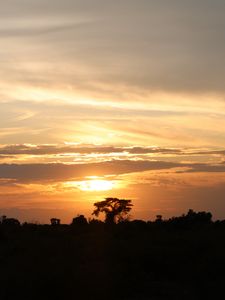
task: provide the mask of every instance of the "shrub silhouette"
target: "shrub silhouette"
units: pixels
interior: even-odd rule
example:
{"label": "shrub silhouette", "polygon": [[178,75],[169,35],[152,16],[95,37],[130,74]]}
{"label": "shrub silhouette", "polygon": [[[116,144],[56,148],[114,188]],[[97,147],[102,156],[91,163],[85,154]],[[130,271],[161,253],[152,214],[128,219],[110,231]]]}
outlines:
{"label": "shrub silhouette", "polygon": [[87,219],[83,216],[85,215],[78,215],[77,217],[73,218],[72,223],[71,225],[80,226],[84,226],[88,225]]}
{"label": "shrub silhouette", "polygon": [[3,216],[1,223],[3,225],[12,227],[13,226],[20,226],[20,224],[19,220],[18,220],[14,218],[8,218],[5,216]]}
{"label": "shrub silhouette", "polygon": [[94,203],[95,209],[92,214],[98,217],[100,213],[104,213],[105,215],[105,223],[112,224],[123,221],[125,219],[132,208],[131,200],[122,199],[114,198],[105,198],[105,200],[98,202]]}
{"label": "shrub silhouette", "polygon": [[156,219],[155,222],[158,223],[162,223],[162,215],[156,215]]}
{"label": "shrub silhouette", "polygon": [[173,217],[167,221],[170,224],[178,228],[193,228],[197,226],[198,227],[209,225],[212,223],[212,214],[209,212],[203,212],[205,211],[200,212],[196,212],[192,209],[189,209],[187,214],[185,215],[184,213],[182,216],[178,217]]}

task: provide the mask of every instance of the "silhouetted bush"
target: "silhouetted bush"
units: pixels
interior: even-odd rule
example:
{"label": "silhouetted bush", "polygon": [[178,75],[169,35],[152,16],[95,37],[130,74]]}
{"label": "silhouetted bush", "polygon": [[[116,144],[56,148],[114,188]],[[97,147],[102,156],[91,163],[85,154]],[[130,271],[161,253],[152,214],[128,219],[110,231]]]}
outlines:
{"label": "silhouetted bush", "polygon": [[80,215],[78,216],[74,218],[73,217],[72,224],[70,225],[77,226],[87,226],[88,224],[87,219],[83,216],[85,215]]}
{"label": "silhouetted bush", "polygon": [[21,226],[20,225],[20,223],[17,219],[13,218],[4,218],[2,221],[2,226],[15,227]]}

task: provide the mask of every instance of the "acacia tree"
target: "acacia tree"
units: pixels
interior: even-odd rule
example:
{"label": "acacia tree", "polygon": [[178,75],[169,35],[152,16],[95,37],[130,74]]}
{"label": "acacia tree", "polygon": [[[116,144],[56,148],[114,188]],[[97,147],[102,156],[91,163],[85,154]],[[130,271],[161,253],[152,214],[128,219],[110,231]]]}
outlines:
{"label": "acacia tree", "polygon": [[105,215],[105,222],[109,224],[111,224],[119,222],[125,219],[125,218],[128,214],[132,208],[133,204],[131,204],[131,200],[122,199],[114,198],[105,198],[105,200],[98,202],[94,203],[95,209],[92,214],[98,217],[100,213],[104,213]]}

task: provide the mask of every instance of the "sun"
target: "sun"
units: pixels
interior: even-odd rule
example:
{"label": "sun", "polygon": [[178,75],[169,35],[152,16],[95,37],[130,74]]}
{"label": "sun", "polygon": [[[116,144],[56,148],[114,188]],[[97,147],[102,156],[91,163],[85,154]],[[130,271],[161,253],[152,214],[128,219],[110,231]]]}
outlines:
{"label": "sun", "polygon": [[77,188],[82,191],[88,191],[86,192],[97,191],[107,191],[112,189],[115,188],[116,184],[116,182],[112,180],[108,180],[100,178],[99,178],[96,176],[92,176],[88,177],[85,178],[87,178],[86,180],[78,181],[69,181],[64,183],[64,186],[67,188]]}
{"label": "sun", "polygon": [[78,187],[80,190],[85,191],[105,191],[113,189],[114,185],[114,182],[108,180],[98,179],[90,179],[92,180],[88,180],[79,182]]}

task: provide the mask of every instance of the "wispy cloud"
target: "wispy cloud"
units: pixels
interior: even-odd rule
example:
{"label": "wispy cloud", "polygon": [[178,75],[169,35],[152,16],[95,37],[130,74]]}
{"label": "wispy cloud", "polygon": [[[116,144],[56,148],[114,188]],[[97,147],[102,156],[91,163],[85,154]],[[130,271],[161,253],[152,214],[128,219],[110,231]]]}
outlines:
{"label": "wispy cloud", "polygon": [[118,146],[83,144],[63,143],[65,144],[16,144],[0,145],[0,159],[7,163],[14,164],[55,163],[73,164],[77,163],[81,164],[86,163],[97,163],[118,160],[125,161],[123,160],[138,161],[160,161],[180,163],[207,163],[216,165],[224,161],[225,151],[221,148],[187,148],[189,147],[181,148],[162,147],[152,146]]}
{"label": "wispy cloud", "polygon": [[[58,1],[49,1],[48,5],[43,1],[32,1],[16,1],[5,4],[1,3],[1,17],[2,39],[6,39],[5,49],[0,49],[5,58],[14,59],[19,55],[23,62],[26,58],[33,62],[37,61],[56,62],[58,73],[53,66],[47,67],[48,72],[42,72],[42,80],[43,84],[53,77],[55,81],[73,84],[80,76],[80,85],[87,83],[93,86],[97,82],[96,88],[103,84],[114,86],[121,84],[128,87],[135,86],[148,91],[154,90],[190,92],[217,92],[224,93],[224,87],[223,80],[225,72],[222,62],[225,48],[224,37],[224,13],[225,9],[223,1],[215,0],[212,5],[210,1],[202,0],[185,2],[176,0],[167,5],[164,1],[148,1],[126,0],[119,3],[115,2],[98,0],[73,1],[67,0],[62,4]],[[32,72],[32,68],[26,70],[21,65],[20,73],[28,81]],[[85,26],[72,26],[74,24],[83,22]],[[24,41],[31,42],[28,46],[24,49]],[[16,49],[9,47],[17,42]],[[7,65],[3,70],[7,75]],[[95,22],[86,22],[87,19]],[[47,34],[40,35],[41,31]],[[77,64],[82,67],[78,69]]]}
{"label": "wispy cloud", "polygon": [[22,154],[31,155],[37,155],[60,154],[67,154],[72,153],[77,154],[75,153],[82,154],[107,154],[120,153],[124,152],[128,154],[154,154],[158,153],[173,154],[177,154],[182,153],[181,149],[170,148],[152,147],[142,147],[138,146],[128,147],[104,146],[88,145],[67,145],[69,146],[61,145],[41,145],[14,144],[10,145],[4,145],[0,146],[0,154],[5,155],[18,155]]}

